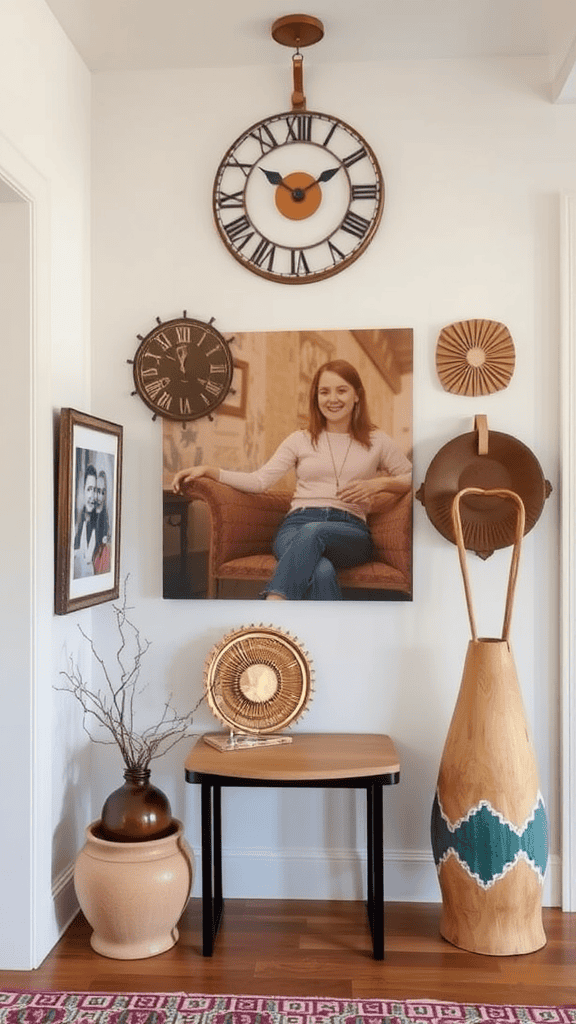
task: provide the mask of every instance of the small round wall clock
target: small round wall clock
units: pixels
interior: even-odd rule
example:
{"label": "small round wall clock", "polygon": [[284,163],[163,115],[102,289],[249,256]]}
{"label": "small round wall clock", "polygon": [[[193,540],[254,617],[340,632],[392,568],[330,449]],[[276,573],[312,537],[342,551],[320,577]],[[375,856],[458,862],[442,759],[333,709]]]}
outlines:
{"label": "small round wall clock", "polygon": [[228,149],[217,170],[213,192],[213,213],[220,237],[231,254],[247,269],[268,279],[282,283],[299,284],[320,281],[345,269],[362,254],[373,238],[381,218],[384,201],[384,184],[378,161],[370,146],[356,130],[341,120],[324,113],[292,110],[265,118],[248,128]]}
{"label": "small round wall clock", "polygon": [[194,420],[212,414],[224,400],[230,388],[233,371],[233,362],[228,342],[213,325],[213,317],[208,323],[187,317],[185,310],[182,317],[163,322],[157,317],[157,326],[145,336],[139,335],[140,344],[133,361],[133,373],[136,392],[155,414],[176,421]]}

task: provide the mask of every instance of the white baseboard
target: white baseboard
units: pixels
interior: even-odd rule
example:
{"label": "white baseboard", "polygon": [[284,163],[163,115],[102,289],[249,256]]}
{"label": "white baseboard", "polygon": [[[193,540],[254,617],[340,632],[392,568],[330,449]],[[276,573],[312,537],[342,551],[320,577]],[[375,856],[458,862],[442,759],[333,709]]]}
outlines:
{"label": "white baseboard", "polygon": [[[348,849],[319,850],[299,849],[280,850],[246,849],[240,850],[223,849],[223,884],[225,897],[234,898],[358,900],[365,898],[366,872],[366,853]],[[410,850],[386,850],[384,856],[384,875],[385,899],[389,902],[440,902],[441,898],[436,869],[431,851]],[[543,893],[543,906],[561,906],[561,858],[555,854],[549,858]],[[195,873],[192,896],[201,896],[201,865],[199,849],[195,848]]]}
{"label": "white baseboard", "polygon": [[[223,882],[225,898],[352,900],[363,900],[366,892],[366,853],[348,849],[310,850],[223,849]],[[384,856],[384,889],[386,902],[411,902],[440,903],[441,897],[432,853],[427,851],[386,850]],[[57,875],[52,887],[53,917],[53,933],[47,940],[51,949],[78,913],[79,908],[74,888],[74,863]],[[555,854],[549,858],[543,893],[543,906],[561,906],[561,858]],[[200,849],[193,848],[195,863],[192,897],[201,896],[201,864]]]}
{"label": "white baseboard", "polygon": [[61,937],[78,912],[79,908],[74,886],[74,863],[71,863],[58,874],[53,883],[52,888],[53,922],[54,938],[52,945]]}

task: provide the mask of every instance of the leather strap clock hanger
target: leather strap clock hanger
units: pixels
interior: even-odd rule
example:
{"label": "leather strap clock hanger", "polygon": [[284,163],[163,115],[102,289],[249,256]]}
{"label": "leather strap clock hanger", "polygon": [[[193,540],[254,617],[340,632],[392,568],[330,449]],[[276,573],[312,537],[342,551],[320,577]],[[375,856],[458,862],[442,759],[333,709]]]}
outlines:
{"label": "leather strap clock hanger", "polygon": [[[416,493],[433,525],[449,542],[456,543],[451,515],[452,503],[456,495],[465,488],[512,491],[521,498],[525,509],[525,534],[531,530],[539,518],[545,502],[553,487],[545,478],[537,458],[525,444],[510,435],[489,430],[486,415],[476,415],[472,432],[458,436],[441,448],[428,467],[424,483]],[[470,492],[463,497],[460,506],[464,546],[486,560],[497,549],[514,544],[517,514],[514,502],[504,496],[496,497]]]}
{"label": "leather strap clock hanger", "polygon": [[229,253],[246,269],[269,280],[287,284],[303,284],[321,281],[347,268],[366,250],[380,223],[384,201],[383,175],[373,150],[357,130],[333,115],[307,110],[303,81],[303,59],[299,49],[319,42],[325,32],[321,21],[309,15],[290,15],[274,21],[271,37],[282,45],[294,47],[292,109],[266,117],[249,127],[228,148],[217,170],[213,190],[213,211],[216,228]]}
{"label": "leather strap clock hanger", "polygon": [[280,44],[293,48],[297,51],[293,56],[293,79],[294,89],[292,95],[292,110],[306,110],[306,100],[303,88],[303,58],[300,52],[300,47],[305,47],[315,44],[323,38],[324,30],[322,22],[313,16],[297,14],[285,16],[277,19],[272,26],[271,33],[274,40]]}

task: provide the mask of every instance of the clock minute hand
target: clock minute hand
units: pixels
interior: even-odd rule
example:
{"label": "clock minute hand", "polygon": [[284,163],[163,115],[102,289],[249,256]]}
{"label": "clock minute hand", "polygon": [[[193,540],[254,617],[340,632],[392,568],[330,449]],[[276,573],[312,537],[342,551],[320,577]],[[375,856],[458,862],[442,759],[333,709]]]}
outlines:
{"label": "clock minute hand", "polygon": [[316,180],[309,185],[305,187],[304,192],[311,188],[315,185],[320,183],[324,183],[328,181],[340,170],[340,166],[330,168],[322,172]]}

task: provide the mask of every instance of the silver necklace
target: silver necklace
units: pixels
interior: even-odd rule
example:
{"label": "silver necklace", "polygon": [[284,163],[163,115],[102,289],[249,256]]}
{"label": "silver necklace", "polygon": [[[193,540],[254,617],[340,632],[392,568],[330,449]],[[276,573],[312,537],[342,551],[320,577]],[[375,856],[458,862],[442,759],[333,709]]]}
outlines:
{"label": "silver necklace", "polygon": [[326,438],[333,467],[336,484],[336,490],[339,491],[340,482],[340,478],[350,450],[352,442],[352,436],[350,436],[348,445],[339,472],[337,469],[329,437],[328,431],[326,431]]}

